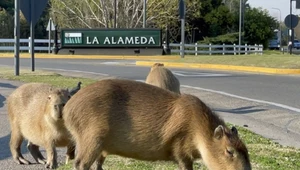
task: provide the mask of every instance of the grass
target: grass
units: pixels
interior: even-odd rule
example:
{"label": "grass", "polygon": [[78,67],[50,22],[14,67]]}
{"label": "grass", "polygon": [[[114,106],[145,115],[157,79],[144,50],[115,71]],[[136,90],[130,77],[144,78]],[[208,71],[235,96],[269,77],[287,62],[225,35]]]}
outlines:
{"label": "grass", "polygon": [[227,65],[248,66],[262,67],[273,68],[283,68],[296,69],[300,69],[300,56],[295,55],[281,54],[266,54],[262,55],[240,55],[242,56],[236,55],[205,55],[191,56],[189,55],[182,59],[182,58],[174,60],[168,60],[166,61],[173,62],[197,63],[208,64],[218,64]]}
{"label": "grass", "polygon": [[[285,147],[281,145],[254,133],[246,129],[241,127],[237,127],[241,138],[246,144],[249,150],[250,157],[253,169],[260,170],[293,170],[300,169],[300,150],[292,147]],[[95,80],[84,78],[65,77],[55,73],[45,72],[41,71],[37,71],[34,73],[25,70],[21,70],[22,74],[17,77],[13,75],[13,71],[9,69],[0,68],[0,78],[22,81],[23,82],[43,82],[62,87],[72,87],[76,85],[78,81],[82,81],[85,86],[91,83],[95,82]],[[177,166],[171,162],[154,162],[140,161],[132,159],[115,156],[109,156],[106,160],[104,164],[104,169],[109,170],[173,170],[177,169]],[[72,170],[72,163],[67,165],[60,165],[59,170]],[[195,169],[205,170],[205,166],[201,166],[201,162],[197,161],[194,165]],[[230,124],[227,125],[231,126]]]}

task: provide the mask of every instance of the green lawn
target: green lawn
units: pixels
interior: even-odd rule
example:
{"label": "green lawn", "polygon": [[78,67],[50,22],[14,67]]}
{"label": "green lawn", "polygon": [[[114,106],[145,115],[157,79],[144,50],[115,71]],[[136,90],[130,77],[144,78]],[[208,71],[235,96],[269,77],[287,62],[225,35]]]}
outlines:
{"label": "green lawn", "polygon": [[[249,150],[251,162],[254,169],[261,170],[295,170],[300,169],[300,149],[289,147],[284,147],[272,141],[255,134],[244,128],[238,126],[239,133],[241,138],[246,144]],[[95,82],[95,80],[85,78],[65,77],[55,73],[44,72],[42,71],[37,71],[33,73],[25,70],[21,70],[21,76],[13,76],[13,69],[1,68],[0,66],[0,78],[15,80],[26,82],[43,82],[52,84],[57,86],[64,87],[75,87],[78,81],[82,81],[84,86],[89,84]],[[152,162],[140,161],[121,157],[117,156],[109,156],[105,162],[104,168],[108,170],[174,170],[178,167],[176,165],[170,162]],[[59,170],[71,170],[73,165],[69,164],[70,165],[60,166]],[[206,169],[198,162],[194,164],[195,169]]]}
{"label": "green lawn", "polygon": [[223,64],[228,65],[249,66],[262,67],[277,68],[281,68],[300,69],[300,55],[278,54],[272,54],[256,55],[252,54],[253,55],[203,55],[194,56],[188,55],[184,57],[186,58],[182,58],[175,60],[168,60],[166,61],[175,62],[197,63],[208,64]]}

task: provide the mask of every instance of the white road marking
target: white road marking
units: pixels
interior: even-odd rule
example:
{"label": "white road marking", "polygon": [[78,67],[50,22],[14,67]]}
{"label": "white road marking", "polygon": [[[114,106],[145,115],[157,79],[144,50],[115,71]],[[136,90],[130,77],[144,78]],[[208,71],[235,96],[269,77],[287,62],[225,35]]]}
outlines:
{"label": "white road marking", "polygon": [[213,90],[209,89],[205,89],[203,88],[197,87],[186,85],[181,85],[181,87],[192,88],[192,89],[201,90],[209,92],[211,92],[220,94],[232,97],[245,100],[255,102],[266,104],[272,105],[278,107],[290,110],[291,111],[299,112],[300,114],[300,109],[298,108],[293,107],[282,104],[277,103],[273,102],[266,101],[262,100],[253,99],[249,98],[236,95],[220,91]]}
{"label": "white road marking", "polygon": [[109,75],[104,73],[100,73],[85,71],[74,70],[60,69],[46,68],[41,68],[45,70],[50,70],[51,71],[52,70],[61,71],[65,71],[69,72],[67,71],[71,72],[84,73],[85,73],[97,75],[105,76],[109,76]]}
{"label": "white road marking", "polygon": [[207,73],[192,72],[182,71],[172,71],[173,74],[178,76],[187,77],[217,77],[226,76],[230,76],[230,74],[223,74]]}
{"label": "white road marking", "polygon": [[[293,107],[282,104],[277,103],[273,102],[266,101],[262,100],[253,99],[236,95],[220,91],[219,91],[208,89],[197,87],[186,85],[181,85],[181,87],[189,88],[199,90],[215,93],[228,96],[231,97],[232,97],[249,101],[254,102],[266,104],[271,105],[282,108],[286,109],[300,113],[300,109],[298,108]],[[137,80],[135,81],[145,82],[145,80]]]}

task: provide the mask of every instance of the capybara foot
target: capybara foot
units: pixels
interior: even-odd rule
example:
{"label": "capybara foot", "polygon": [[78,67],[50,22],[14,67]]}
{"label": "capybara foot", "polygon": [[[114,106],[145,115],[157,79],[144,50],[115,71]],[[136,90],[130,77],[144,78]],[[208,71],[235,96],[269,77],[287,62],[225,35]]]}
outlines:
{"label": "capybara foot", "polygon": [[14,162],[16,162],[18,164],[26,164],[27,165],[31,163],[27,160],[21,157],[16,157],[18,158],[14,158]]}

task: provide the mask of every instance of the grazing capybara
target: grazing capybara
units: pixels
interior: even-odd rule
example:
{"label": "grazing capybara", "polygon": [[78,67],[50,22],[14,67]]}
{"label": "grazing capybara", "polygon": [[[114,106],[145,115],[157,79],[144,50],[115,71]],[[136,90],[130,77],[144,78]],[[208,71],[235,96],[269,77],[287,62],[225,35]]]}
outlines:
{"label": "grazing capybara", "polygon": [[180,94],[180,84],[179,80],[175,77],[171,71],[165,67],[164,68],[164,64],[160,63],[155,63],[151,68],[151,69],[146,79],[146,83],[149,84],[160,87],[161,88]]}
{"label": "grazing capybara", "polygon": [[[67,157],[67,161],[74,158],[74,147],[71,145],[68,131],[65,127],[62,117],[62,109],[69,99],[70,97],[69,93],[67,89],[56,88],[50,85],[42,83],[27,83],[16,89],[9,97],[7,101],[8,114],[11,128],[10,148],[14,161],[19,164],[30,164],[30,162],[23,157],[20,150],[23,139],[27,139],[28,143],[27,147],[34,159],[39,163],[46,164],[46,168],[57,168],[57,158],[56,147],[68,146]],[[46,161],[39,150],[40,145],[46,149],[47,159]]]}
{"label": "grazing capybara", "polygon": [[180,95],[145,83],[127,80],[115,79],[106,79],[89,85],[78,92],[69,100],[64,109],[63,116],[67,128],[70,132],[76,145],[77,151],[74,164],[77,170],[89,170],[93,162],[97,161],[97,169],[100,170],[107,154],[113,154],[143,160],[154,161],[158,160],[173,161],[177,162],[181,170],[193,170],[193,161],[198,158],[202,158],[206,166],[211,170],[251,170],[247,148],[239,138],[237,129],[233,126],[230,130],[225,124],[211,109],[195,96],[185,94]]}

